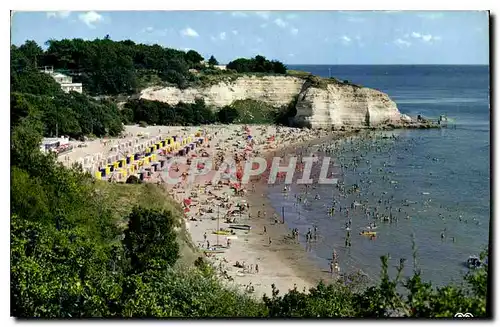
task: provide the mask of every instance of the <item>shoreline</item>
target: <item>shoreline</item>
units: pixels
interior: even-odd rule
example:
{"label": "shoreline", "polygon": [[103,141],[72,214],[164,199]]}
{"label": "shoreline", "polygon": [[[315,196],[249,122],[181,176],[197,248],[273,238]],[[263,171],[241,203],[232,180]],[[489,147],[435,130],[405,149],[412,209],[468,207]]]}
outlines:
{"label": "shoreline", "polygon": [[[290,235],[291,231],[286,222],[275,224],[271,217],[275,215],[281,216],[273,207],[271,202],[268,197],[269,189],[268,185],[262,182],[256,183],[256,193],[247,195],[254,212],[251,214],[256,216],[259,209],[267,211],[267,217],[258,218],[253,220],[261,231],[266,226],[268,236],[261,235],[260,244],[248,244],[253,248],[262,251],[271,251],[263,245],[267,236],[281,242],[273,251],[277,253],[277,257],[288,267],[294,272],[294,277],[303,282],[302,284],[308,289],[315,286],[321,280],[327,282],[333,278],[328,270],[321,270],[317,262],[313,260],[299,241],[286,238]],[[304,148],[331,140],[349,136],[351,132],[336,132],[324,137],[286,146],[280,149],[266,153],[266,157],[272,157],[274,152],[280,155],[289,155],[294,153],[297,149]],[[288,287],[292,286],[297,283],[290,283]],[[303,290],[303,289],[297,285],[298,290]]]}
{"label": "shoreline", "polygon": [[[254,294],[258,297],[272,294],[272,283],[282,294],[295,287],[300,290],[308,289],[316,285],[321,280],[327,282],[333,278],[329,271],[322,270],[299,241],[289,237],[291,232],[286,223],[275,224],[272,218],[281,214],[273,208],[268,196],[270,186],[261,181],[255,182],[255,193],[248,191],[243,197],[231,196],[226,200],[224,194],[232,193],[230,185],[223,185],[220,190],[211,189],[211,194],[207,195],[205,184],[209,176],[197,175],[193,181],[176,187],[166,185],[166,194],[182,206],[185,199],[196,193],[193,204],[189,206],[190,212],[185,214],[184,221],[187,233],[196,255],[205,253],[208,242],[212,245],[217,244],[223,253],[215,254],[211,253],[207,258],[218,271],[217,275],[223,280],[233,280],[229,282],[244,291],[249,284],[255,290]],[[332,131],[303,129],[265,125],[247,125],[252,129],[256,147],[250,152],[268,159],[274,156],[287,156],[301,149],[332,140],[345,138],[363,132],[374,132],[370,129],[352,129]],[[247,140],[242,130],[244,125],[209,125],[207,126],[182,128],[173,126],[157,126],[145,129],[152,132],[188,134],[203,128],[211,139],[193,152],[199,154],[204,151],[210,153],[210,158],[214,160],[216,153],[222,153],[230,157],[239,152],[243,152]],[[234,235],[214,235],[214,231],[218,228],[228,229],[229,225],[224,220],[223,216],[241,202],[249,203],[249,209],[238,216],[237,224],[249,224],[253,228],[248,232],[236,231]],[[272,135],[276,135],[276,141],[269,150],[270,143],[265,141]],[[189,171],[189,166],[181,165],[178,175]],[[218,223],[214,216],[216,206],[223,209],[216,213],[221,216]],[[149,182],[164,182],[159,173],[157,178],[152,178]],[[266,211],[266,217],[256,218],[259,210]],[[134,126],[129,128],[134,134],[143,129]],[[245,265],[245,268],[235,267],[236,262]],[[230,248],[226,248],[228,239],[232,239]],[[267,234],[262,233],[265,225]],[[248,189],[251,183],[244,185]],[[256,265],[260,267],[256,273]],[[272,244],[268,244],[271,237]]]}
{"label": "shoreline", "polygon": [[[214,218],[210,219],[202,218],[193,222],[186,218],[186,229],[195,248],[202,253],[207,250],[201,247],[208,241],[211,245],[220,243],[223,253],[211,254],[207,257],[214,267],[222,281],[229,279],[230,283],[245,291],[249,285],[254,291],[254,295],[260,298],[265,294],[271,296],[273,283],[282,294],[295,287],[300,290],[307,290],[316,285],[319,280],[327,280],[331,277],[330,273],[321,270],[298,241],[286,237],[291,234],[286,224],[275,224],[270,220],[275,212],[267,196],[267,185],[260,181],[254,183],[255,187],[255,193],[250,191],[242,197],[228,202],[246,202],[249,206],[249,210],[238,217],[237,224],[249,224],[252,229],[248,232],[237,231],[235,235],[231,235],[231,247],[226,249],[223,245],[227,242],[228,236],[217,236],[206,232],[220,228],[227,228],[228,224],[221,217],[218,223]],[[268,158],[275,154],[288,154],[297,149],[324,142],[335,137],[343,137],[350,132],[324,132],[320,137],[309,137],[305,140],[294,143],[282,144],[273,149],[259,151],[262,156]],[[266,217],[256,218],[259,210],[266,211]],[[275,127],[254,126],[250,128],[263,128],[268,130]],[[235,267],[236,261],[247,267]],[[307,130],[300,130],[301,135],[307,135]],[[176,201],[182,203],[182,199],[174,195]],[[199,210],[202,204],[192,207]],[[285,133],[295,130],[286,128]],[[262,232],[266,226],[266,233]],[[272,244],[268,244],[271,237]],[[258,264],[258,273],[256,270]]]}
{"label": "shoreline", "polygon": [[[251,224],[254,236],[248,239],[246,252],[254,255],[242,256],[246,260],[251,260],[257,258],[261,263],[272,262],[276,270],[267,275],[261,268],[259,283],[255,283],[255,278],[240,278],[240,282],[250,283],[254,286],[259,286],[261,292],[257,292],[260,297],[264,294],[269,296],[273,293],[271,287],[273,283],[282,295],[296,286],[298,290],[306,291],[315,286],[321,279],[327,284],[337,276],[322,268],[313,259],[300,242],[290,237],[291,231],[286,223],[275,224],[273,220],[274,215],[281,216],[273,207],[268,197],[269,187],[264,181],[258,181],[255,185],[255,193],[249,192],[245,197],[251,207],[250,211],[252,218],[240,222]],[[267,158],[284,155],[285,156],[292,154],[299,149],[303,149],[332,140],[344,138],[357,134],[357,131],[336,131],[320,137],[286,145],[275,149],[271,149],[262,153]],[[266,216],[257,218],[257,211],[266,212]],[[273,242],[269,246],[269,237]],[[262,233],[266,227],[266,234]]]}

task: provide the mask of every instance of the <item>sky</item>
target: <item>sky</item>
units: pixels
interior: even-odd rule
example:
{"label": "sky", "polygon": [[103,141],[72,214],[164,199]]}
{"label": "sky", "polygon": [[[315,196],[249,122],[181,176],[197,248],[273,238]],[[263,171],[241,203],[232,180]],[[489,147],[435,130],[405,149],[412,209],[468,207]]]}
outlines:
{"label": "sky", "polygon": [[20,45],[27,40],[34,40],[43,47],[45,42],[50,39],[79,38],[91,40],[109,35],[112,40],[132,40],[137,43],[154,44],[184,50],[194,49],[207,58],[213,54],[221,64],[242,57],[252,57],[259,54],[269,59],[277,59],[289,65],[298,64],[474,64],[485,65],[489,63],[489,24],[487,12],[482,11],[97,11],[74,12],[68,11],[51,12],[16,12],[11,18],[11,44]]}

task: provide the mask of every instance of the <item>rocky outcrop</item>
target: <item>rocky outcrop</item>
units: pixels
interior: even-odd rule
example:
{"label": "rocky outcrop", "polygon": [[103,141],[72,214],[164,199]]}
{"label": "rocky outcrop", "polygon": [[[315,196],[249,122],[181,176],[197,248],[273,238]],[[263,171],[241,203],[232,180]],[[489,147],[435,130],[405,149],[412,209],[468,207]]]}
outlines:
{"label": "rocky outcrop", "polygon": [[384,124],[392,124],[399,123],[401,115],[394,101],[391,100],[387,94],[376,90],[352,85],[336,84],[328,84],[325,88],[309,87],[304,88],[299,94],[296,106],[297,112],[295,119],[296,124],[314,127],[339,127],[343,126],[362,127],[372,127]]}
{"label": "rocky outcrop", "polygon": [[296,105],[297,113],[293,120],[298,125],[315,128],[320,127],[340,127],[344,126],[357,127],[375,127],[380,125],[395,124],[401,123],[401,115],[394,101],[391,100],[387,94],[376,90],[358,86],[323,80],[322,84],[311,83],[310,79],[287,76],[267,76],[263,77],[245,76],[203,88],[190,88],[182,90],[175,87],[155,88],[149,88],[142,91],[140,97],[144,99],[162,101],[173,105],[180,102],[191,103],[198,98],[203,98],[206,104],[218,107],[229,105],[236,100],[252,99],[265,102],[277,107],[288,105],[292,101],[297,100]]}

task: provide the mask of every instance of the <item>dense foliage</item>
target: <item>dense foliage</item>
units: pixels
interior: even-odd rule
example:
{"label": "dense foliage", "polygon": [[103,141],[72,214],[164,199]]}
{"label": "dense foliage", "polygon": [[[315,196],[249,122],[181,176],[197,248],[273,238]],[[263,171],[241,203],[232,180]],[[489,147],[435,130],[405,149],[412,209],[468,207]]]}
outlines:
{"label": "dense foliage", "polygon": [[107,37],[90,41],[79,39],[47,40],[48,49],[44,51],[33,41],[28,41],[20,47],[11,46],[11,65],[14,71],[18,73],[24,71],[28,67],[36,67],[51,66],[55,69],[73,77],[74,82],[83,82],[85,91],[90,94],[101,95],[131,94],[137,91],[144,76],[156,75],[163,81],[175,84],[180,87],[186,87],[188,82],[193,79],[193,75],[189,72],[189,68],[200,68],[203,58],[200,54],[193,50],[186,52],[154,45],[137,44],[129,40],[114,42]]}
{"label": "dense foliage", "polygon": [[19,119],[29,114],[31,121],[37,121],[41,128],[43,136],[67,135],[76,138],[91,134],[98,136],[110,135],[116,137],[122,130],[121,115],[116,105],[109,101],[103,100],[95,100],[85,95],[74,92],[65,93],[61,90],[60,86],[51,76],[36,69],[36,60],[42,60],[43,54],[40,48],[33,41],[29,41],[19,48],[11,46],[11,118],[15,124]]}
{"label": "dense foliage", "polygon": [[190,104],[181,102],[176,105],[170,105],[163,102],[140,99],[127,102],[121,112],[123,121],[127,124],[143,122],[148,125],[193,125],[208,124],[217,122],[221,123],[254,124],[278,124],[287,125],[289,118],[295,115],[295,100],[291,101],[290,105],[280,108],[276,108],[262,101],[250,100],[238,100],[229,105],[216,110],[206,105],[203,99],[197,99],[194,103]]}
{"label": "dense foliage", "polygon": [[[55,97],[44,95],[37,95],[25,93],[11,93],[11,117],[16,121],[23,117],[29,113],[32,120],[36,120],[40,123],[45,136],[66,135],[77,138],[87,135],[106,136],[104,135],[118,136],[123,129],[120,112],[115,104],[105,100],[99,101],[94,100],[84,95],[74,92],[68,94],[62,93]],[[33,75],[41,74],[33,71]]]}
{"label": "dense foliage", "polygon": [[[94,317],[327,317],[451,317],[457,312],[469,312],[478,317],[490,316],[486,301],[489,294],[487,252],[482,254],[483,265],[466,275],[464,285],[452,285],[436,288],[422,280],[418,270],[409,278],[389,278],[387,258],[382,257],[382,274],[379,284],[368,285],[356,275],[327,284],[321,283],[307,292],[292,290],[282,295],[276,289],[270,297],[255,299],[222,283],[215,275],[213,267],[201,257],[187,268],[180,264],[190,254],[196,256],[186,244],[180,207],[167,198],[163,189],[151,184],[110,184],[96,181],[77,167],[68,169],[57,163],[53,154],[44,155],[37,149],[43,134],[54,135],[56,121],[60,133],[75,136],[90,134],[115,135],[121,131],[121,119],[128,121],[141,120],[151,124],[199,124],[217,121],[232,122],[247,119],[276,121],[286,119],[294,107],[294,101],[288,107],[275,110],[273,115],[264,116],[265,104],[253,101],[237,102],[214,113],[200,99],[193,104],[170,105],[154,101],[138,100],[127,103],[121,114],[114,104],[93,100],[77,93],[63,94],[51,80],[37,70],[41,56],[50,63],[60,67],[80,70],[83,78],[93,78],[95,90],[118,91],[132,87],[133,74],[121,76],[124,70],[114,67],[99,51],[114,53],[116,60],[127,65],[153,67],[161,73],[167,72],[161,63],[150,60],[162,58],[171,69],[170,60],[194,66],[199,58],[195,53],[170,53],[161,47],[137,45],[130,41],[114,42],[106,39],[93,41],[73,40],[52,41],[46,54],[33,41],[12,50],[11,64],[14,68],[11,78],[11,182],[10,244],[11,248],[11,315],[17,317],[65,318]],[[114,47],[129,51],[123,58]],[[137,47],[147,49],[143,55],[134,52]],[[402,272],[404,261],[397,270]]]}
{"label": "dense foliage", "polygon": [[123,119],[125,123],[133,123],[144,122],[150,125],[197,125],[214,123],[216,118],[212,110],[206,106],[203,99],[197,99],[194,104],[182,103],[172,106],[164,102],[141,99],[130,101],[126,103],[122,111]]}
{"label": "dense foliage", "polygon": [[226,65],[227,69],[231,69],[236,71],[240,73],[252,72],[271,73],[282,74],[286,74],[287,70],[285,65],[278,61],[270,61],[262,56],[258,55],[254,58],[248,59],[244,58],[240,58],[230,62]]}

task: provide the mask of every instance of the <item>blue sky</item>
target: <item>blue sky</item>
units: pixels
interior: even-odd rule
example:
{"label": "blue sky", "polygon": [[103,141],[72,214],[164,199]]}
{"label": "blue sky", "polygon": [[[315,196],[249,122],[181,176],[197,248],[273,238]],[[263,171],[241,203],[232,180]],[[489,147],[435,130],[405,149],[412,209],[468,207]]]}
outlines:
{"label": "blue sky", "polygon": [[489,64],[489,50],[488,17],[486,12],[472,11],[453,12],[383,11],[168,11],[95,11],[79,12],[60,11],[56,12],[16,12],[12,18],[11,43],[18,45],[31,38],[41,45],[49,39],[76,38],[90,39],[102,38],[108,33],[113,40],[131,39],[136,42],[150,44],[157,43],[163,46],[180,49],[194,49],[205,57],[213,55],[222,63],[241,57],[249,57],[260,53],[270,59],[278,59],[287,64]]}

